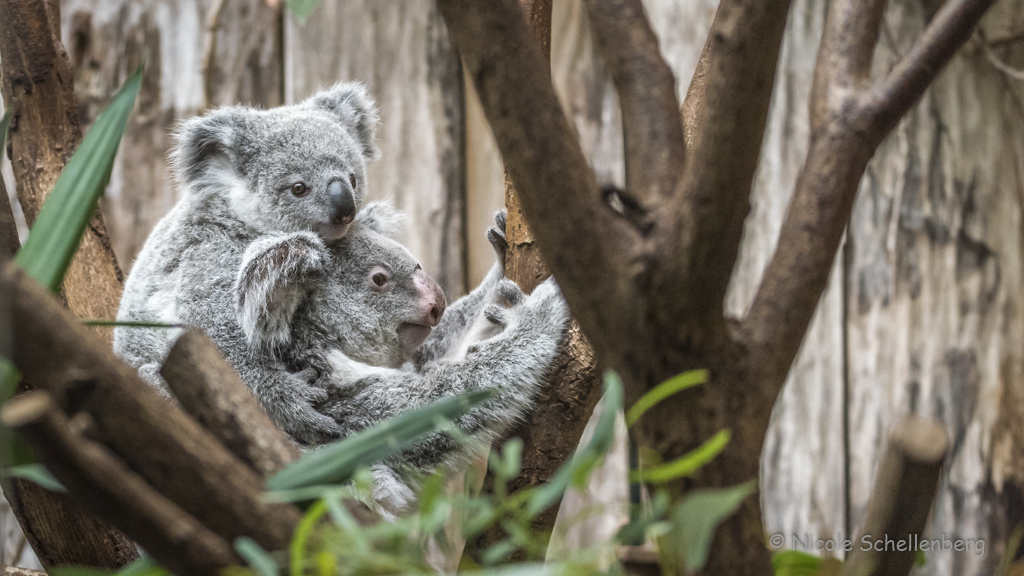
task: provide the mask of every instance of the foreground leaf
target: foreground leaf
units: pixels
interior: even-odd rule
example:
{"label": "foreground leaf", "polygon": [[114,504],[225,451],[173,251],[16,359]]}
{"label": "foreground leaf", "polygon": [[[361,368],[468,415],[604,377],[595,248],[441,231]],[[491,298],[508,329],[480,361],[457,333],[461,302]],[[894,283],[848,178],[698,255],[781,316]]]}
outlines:
{"label": "foreground leaf", "polygon": [[630,471],[630,481],[654,484],[663,484],[683,477],[690,476],[721,453],[727,445],[732,435],[728,429],[720,431],[710,439],[694,450],[673,461],[647,469]]}
{"label": "foreground leaf", "polygon": [[687,573],[695,573],[700,571],[706,563],[714,531],[721,522],[733,514],[744,500],[756,490],[756,481],[751,481],[725,489],[709,489],[695,490],[687,494],[672,514],[672,530],[667,536],[670,545],[665,547],[669,553],[678,556]]}
{"label": "foreground leaf", "polygon": [[691,370],[673,377],[659,384],[641,397],[626,413],[626,423],[629,428],[648,410],[666,398],[694,386],[707,382],[709,378],[709,372],[705,370]]}
{"label": "foreground leaf", "polygon": [[4,476],[10,478],[19,478],[30,481],[54,492],[66,492],[66,488],[41,464],[25,464],[7,467],[4,471]]}
{"label": "foreground leaf", "polygon": [[383,460],[414,444],[425,436],[444,427],[448,421],[457,418],[475,406],[493,397],[495,392],[490,390],[472,392],[458,397],[441,400],[402,414],[363,431],[314,451],[308,452],[297,461],[276,474],[267,481],[267,488],[273,491],[293,491],[304,488],[342,484],[350,480],[357,469]]}
{"label": "foreground leaf", "polygon": [[16,260],[28,274],[54,292],[59,290],[67,269],[108,182],[116,153],[141,84],[142,71],[140,67],[115,95],[106,109],[100,114],[61,174],[53,190],[46,199],[24,245],[18,253]]}

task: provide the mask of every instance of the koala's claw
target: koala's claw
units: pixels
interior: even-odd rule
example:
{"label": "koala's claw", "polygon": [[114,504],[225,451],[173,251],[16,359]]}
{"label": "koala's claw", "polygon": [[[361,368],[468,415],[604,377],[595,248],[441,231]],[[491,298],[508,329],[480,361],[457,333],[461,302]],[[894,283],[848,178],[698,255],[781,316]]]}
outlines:
{"label": "koala's claw", "polygon": [[509,305],[514,306],[520,303],[525,298],[524,294],[517,284],[511,280],[504,278],[498,282],[496,289],[497,295],[509,303]]}
{"label": "koala's claw", "polygon": [[486,234],[488,240],[495,251],[498,259],[500,263],[504,263],[508,246],[506,235],[506,212],[504,210],[495,212],[495,225],[487,229]]}
{"label": "koala's claw", "polygon": [[507,310],[495,304],[492,304],[485,307],[483,314],[488,321],[498,326],[503,327],[507,326],[509,322],[509,315]]}

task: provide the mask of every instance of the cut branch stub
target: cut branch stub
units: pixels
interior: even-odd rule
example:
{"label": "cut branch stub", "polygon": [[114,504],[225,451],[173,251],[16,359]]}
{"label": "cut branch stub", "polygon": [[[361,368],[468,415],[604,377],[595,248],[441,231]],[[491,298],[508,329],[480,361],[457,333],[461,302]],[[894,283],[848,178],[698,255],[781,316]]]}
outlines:
{"label": "cut branch stub", "polygon": [[51,295],[14,265],[8,263],[0,273],[0,298],[11,302],[13,322],[21,328],[13,345],[12,362],[38,388],[49,391],[67,413],[88,412],[96,423],[95,436],[120,456],[131,468],[165,496],[228,541],[246,534],[268,550],[285,549],[300,518],[300,511],[289,505],[264,503],[260,497],[264,482],[204,429],[149,386],[77,320],[59,306]]}
{"label": "cut branch stub", "polygon": [[233,453],[265,479],[299,458],[300,452],[297,446],[283,431],[276,427],[260,406],[256,398],[206,335],[195,329],[189,329],[180,336],[172,348],[160,371],[182,408],[218,439]]}
{"label": "cut branch stub", "polygon": [[[92,512],[122,529],[149,552],[164,566],[178,574],[217,575],[224,567],[241,564],[228,542],[205,527],[170,501],[130,470],[105,448],[73,431],[64,415],[48,393],[36,391],[27,393],[5,404],[0,414],[3,424],[17,429],[30,444],[42,462],[77,500]],[[78,418],[89,418],[81,413]]]}
{"label": "cut branch stub", "polygon": [[882,550],[857,545],[844,565],[843,576],[906,576],[914,566],[916,555],[914,543],[922,534],[938,487],[940,473],[948,450],[948,438],[942,427],[930,420],[919,417],[909,417],[900,423],[892,433],[877,475],[867,510],[865,523],[856,541],[882,539],[908,543],[900,550],[895,546],[884,546]]}

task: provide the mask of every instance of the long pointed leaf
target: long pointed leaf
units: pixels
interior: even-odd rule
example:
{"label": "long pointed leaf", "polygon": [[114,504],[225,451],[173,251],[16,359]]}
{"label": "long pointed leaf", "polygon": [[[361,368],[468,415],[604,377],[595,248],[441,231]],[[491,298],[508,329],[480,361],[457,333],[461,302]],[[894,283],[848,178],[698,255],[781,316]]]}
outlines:
{"label": "long pointed leaf", "polygon": [[709,375],[708,370],[691,370],[673,377],[661,383],[642,396],[626,413],[626,424],[630,427],[648,410],[664,399],[677,393],[708,381]]}
{"label": "long pointed leaf", "polygon": [[414,444],[424,436],[443,427],[447,420],[452,420],[465,413],[473,407],[493,397],[494,391],[484,390],[469,393],[458,397],[444,399],[402,414],[342,440],[303,455],[300,459],[268,479],[267,486],[272,491],[288,491],[313,486],[347,483],[358,468],[383,460]]}
{"label": "long pointed leaf", "polygon": [[701,467],[709,462],[722,452],[731,438],[731,434],[728,429],[724,429],[695,449],[679,458],[668,463],[647,469],[630,472],[630,481],[657,484],[665,483],[682,477],[691,475]]}
{"label": "long pointed leaf", "polygon": [[15,259],[31,276],[54,292],[59,290],[67,269],[108,182],[117,150],[141,84],[142,71],[140,67],[115,95],[106,109],[101,113],[64,169],[54,188],[45,201],[24,245]]}

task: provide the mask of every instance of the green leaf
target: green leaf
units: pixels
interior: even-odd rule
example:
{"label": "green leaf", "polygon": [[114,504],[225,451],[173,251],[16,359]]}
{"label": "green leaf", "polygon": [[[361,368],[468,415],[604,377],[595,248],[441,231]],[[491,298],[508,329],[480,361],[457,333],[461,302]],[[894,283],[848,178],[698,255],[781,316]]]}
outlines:
{"label": "green leaf", "polygon": [[54,188],[41,207],[38,217],[16,259],[29,275],[54,292],[59,290],[67,269],[108,182],[117,150],[141,84],[142,68],[134,73],[114,96],[107,108],[101,113],[64,169]]}
{"label": "green leaf", "polygon": [[30,481],[54,492],[67,492],[64,487],[42,464],[25,464],[8,467],[4,471],[4,476],[11,478],[19,478]]}
{"label": "green leaf", "polygon": [[661,383],[642,396],[626,413],[626,423],[629,428],[648,410],[666,398],[694,386],[707,382],[709,378],[709,372],[705,370],[691,370],[673,377]]}
{"label": "green leaf", "polygon": [[756,490],[756,481],[752,480],[743,484],[727,488],[694,490],[686,495],[672,514],[672,530],[667,539],[673,543],[667,547],[671,552],[679,556],[686,571],[692,573],[699,572],[705,565],[715,529],[724,520],[733,514],[743,501]]}
{"label": "green leaf", "polygon": [[730,440],[731,434],[729,430],[725,429],[720,431],[710,439],[694,450],[677,459],[667,463],[644,470],[635,470],[630,472],[630,481],[654,484],[662,484],[683,477],[691,475],[713,459],[722,452]]}
{"label": "green leaf", "polygon": [[234,548],[243,559],[261,576],[278,576],[279,572],[279,567],[277,563],[260,545],[250,538],[246,536],[240,536],[234,540]]}
{"label": "green leaf", "polygon": [[489,456],[489,461],[490,467],[494,474],[499,478],[508,481],[518,476],[521,470],[521,457],[523,444],[521,439],[517,437],[510,439],[504,443],[500,455],[496,451],[492,451]]}
{"label": "green leaf", "polygon": [[774,553],[771,559],[773,576],[818,576],[822,574],[823,568],[823,559],[819,557],[803,552],[791,550]]}
{"label": "green leaf", "polygon": [[623,400],[623,389],[620,377],[614,371],[608,370],[604,376],[604,395],[601,414],[590,442],[559,468],[548,483],[538,488],[531,496],[527,506],[528,515],[535,516],[557,502],[573,480],[587,475],[601,458],[611,447],[614,440],[615,420]]}
{"label": "green leaf", "polygon": [[443,420],[452,420],[465,413],[473,407],[493,397],[495,392],[491,390],[483,390],[437,401],[421,408],[404,413],[363,431],[314,451],[308,452],[297,461],[267,480],[267,488],[273,491],[288,491],[316,486],[335,485],[348,482],[357,469],[385,459],[414,444],[428,434],[442,427]]}

